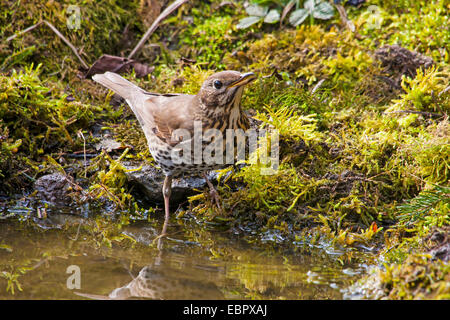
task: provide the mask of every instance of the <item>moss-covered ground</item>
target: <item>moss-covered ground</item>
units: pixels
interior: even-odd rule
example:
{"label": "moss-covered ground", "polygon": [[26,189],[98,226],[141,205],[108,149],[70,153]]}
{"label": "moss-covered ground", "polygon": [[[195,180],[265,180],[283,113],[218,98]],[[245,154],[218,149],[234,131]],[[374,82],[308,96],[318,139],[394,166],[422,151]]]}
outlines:
{"label": "moss-covered ground", "polygon": [[[337,15],[330,21],[308,21],[298,27],[258,24],[242,31],[234,27],[245,14],[241,3],[220,5],[220,1],[203,2],[191,1],[164,21],[135,58],[156,68],[153,73],[137,80],[133,73],[126,76],[149,91],[195,93],[203,80],[214,71],[230,69],[257,72],[258,79],[244,95],[242,106],[264,125],[271,125],[280,132],[280,166],[275,175],[262,175],[260,164],[250,164],[239,170],[229,167],[233,174],[218,184],[223,210],[218,213],[207,190],[200,191],[173,217],[194,216],[201,221],[213,221],[228,227],[261,232],[275,231],[289,243],[326,241],[352,251],[375,246],[383,266],[377,275],[382,287],[380,296],[391,299],[416,298],[448,299],[450,295],[449,255],[436,255],[435,246],[448,244],[450,216],[450,125],[448,116],[450,109],[450,4],[449,0],[415,1],[385,1],[371,0],[357,8],[346,5],[348,16],[355,23],[356,33],[346,28]],[[44,19],[50,22],[66,36],[89,65],[103,54],[127,55],[146,30],[145,1],[83,1],[79,30],[69,30],[66,26],[68,1],[3,1],[0,11],[0,195],[3,199],[30,194],[34,181],[45,173],[62,172],[74,181],[73,195],[78,200],[104,203],[121,218],[117,223],[129,223],[130,217],[150,219],[161,212],[135,198],[127,183],[121,160],[134,159],[152,163],[143,134],[130,110],[89,79],[84,79],[80,63],[68,46],[44,25],[8,41],[8,37]],[[98,139],[97,132],[109,134],[129,148],[116,153],[99,153],[84,167],[82,158],[69,156],[91,150]],[[390,47],[395,44],[414,53],[411,57],[396,47]],[[432,234],[443,234],[444,240],[433,240]],[[371,5],[377,8],[375,16],[369,9]]]}

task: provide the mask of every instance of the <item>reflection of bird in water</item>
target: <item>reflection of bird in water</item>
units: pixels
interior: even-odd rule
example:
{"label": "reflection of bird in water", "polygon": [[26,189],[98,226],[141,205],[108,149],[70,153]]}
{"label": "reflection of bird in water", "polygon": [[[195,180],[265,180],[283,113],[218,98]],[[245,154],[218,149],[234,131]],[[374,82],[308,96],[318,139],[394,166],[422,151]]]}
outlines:
{"label": "reflection of bird in water", "polygon": [[77,295],[88,298],[93,299],[122,300],[127,299],[137,299],[141,298],[148,299],[175,300],[210,300],[225,299],[222,293],[213,282],[206,282],[199,277],[194,278],[177,269],[173,269],[166,265],[150,265],[145,267],[140,271],[138,276],[125,286],[116,289],[111,292],[109,296],[105,296],[75,292]]}

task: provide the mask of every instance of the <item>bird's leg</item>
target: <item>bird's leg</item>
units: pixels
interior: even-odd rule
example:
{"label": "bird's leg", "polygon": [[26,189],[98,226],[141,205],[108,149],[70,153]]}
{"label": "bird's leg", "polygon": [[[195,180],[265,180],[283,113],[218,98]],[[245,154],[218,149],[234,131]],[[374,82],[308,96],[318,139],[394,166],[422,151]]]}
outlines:
{"label": "bird's leg", "polygon": [[221,212],[222,208],[221,210],[220,200],[220,197],[217,191],[214,187],[212,183],[209,180],[205,172],[203,173],[203,177],[206,181],[210,190],[210,194],[214,199],[218,208]]}
{"label": "bird's leg", "polygon": [[154,240],[158,240],[158,248],[162,247],[161,246],[161,241],[160,243],[161,238],[165,236],[166,235],[167,227],[169,220],[170,213],[169,209],[171,190],[172,180],[172,176],[166,176],[163,184],[163,188],[162,190],[164,199],[165,213],[165,218],[162,230],[160,235]]}

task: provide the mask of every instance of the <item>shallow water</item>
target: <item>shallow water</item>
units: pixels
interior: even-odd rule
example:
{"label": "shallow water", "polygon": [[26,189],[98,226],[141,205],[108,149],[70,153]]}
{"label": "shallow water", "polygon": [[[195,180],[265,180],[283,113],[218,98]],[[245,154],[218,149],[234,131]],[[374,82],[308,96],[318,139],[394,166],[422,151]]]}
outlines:
{"label": "shallow water", "polygon": [[[102,241],[101,228],[95,228],[94,219],[64,214],[53,214],[46,219],[0,219],[0,299],[118,299],[139,298],[162,299],[343,299],[343,291],[364,273],[364,259],[353,259],[353,263],[345,262],[345,254],[325,246],[313,246],[306,244],[283,245],[270,242],[254,244],[235,232],[224,231],[212,226],[207,229],[187,220],[171,222],[168,231],[170,235],[162,240],[163,248],[159,251],[153,241],[161,229],[161,224],[139,221],[123,228],[120,232],[136,241],[112,242],[111,248]],[[77,284],[71,272],[67,272],[70,265],[79,267],[79,288],[69,288]],[[14,288],[15,294],[11,293],[7,280]]]}

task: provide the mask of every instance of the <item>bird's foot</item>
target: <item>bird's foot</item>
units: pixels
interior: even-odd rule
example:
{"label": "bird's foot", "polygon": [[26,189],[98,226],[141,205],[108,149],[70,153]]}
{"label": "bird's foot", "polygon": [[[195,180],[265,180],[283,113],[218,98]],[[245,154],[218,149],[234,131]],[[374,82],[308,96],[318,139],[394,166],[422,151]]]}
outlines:
{"label": "bird's foot", "polygon": [[221,206],[221,200],[219,195],[216,189],[214,188],[210,188],[210,192],[209,192],[212,199],[216,204],[217,208],[218,206],[219,211],[222,211]]}
{"label": "bird's foot", "polygon": [[222,212],[221,204],[221,200],[219,195],[217,191],[206,175],[207,174],[203,174],[203,175],[210,190],[210,192],[211,200],[214,201],[219,211]]}

